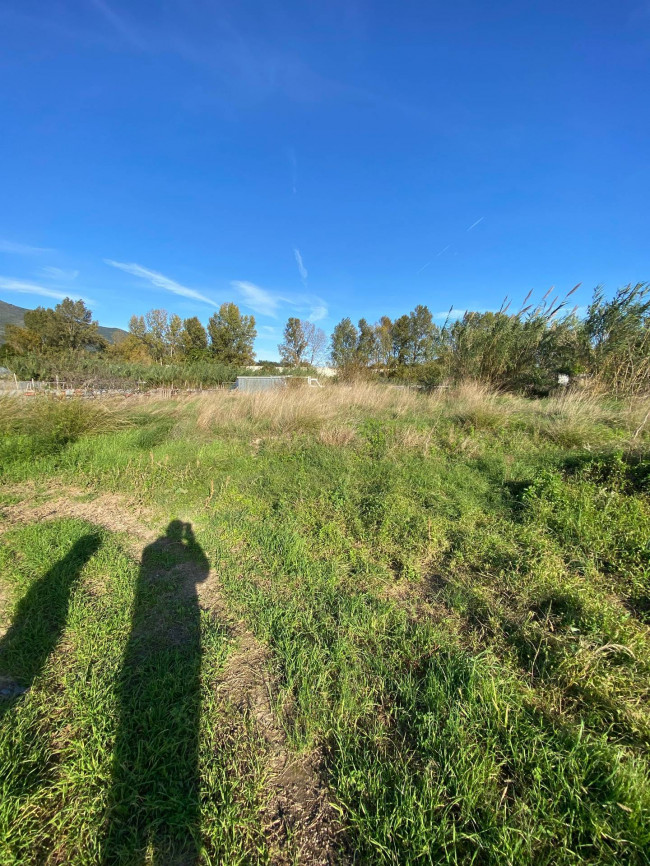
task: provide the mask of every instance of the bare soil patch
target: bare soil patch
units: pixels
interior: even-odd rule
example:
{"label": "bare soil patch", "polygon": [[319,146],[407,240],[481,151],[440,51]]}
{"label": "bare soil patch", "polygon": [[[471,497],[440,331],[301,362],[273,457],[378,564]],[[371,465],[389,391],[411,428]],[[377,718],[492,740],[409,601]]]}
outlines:
{"label": "bare soil patch", "polygon": [[236,623],[231,625],[238,640],[238,650],[231,656],[217,687],[218,691],[241,712],[252,716],[268,747],[268,786],[270,798],[263,817],[264,829],[274,864],[313,864],[317,866],[348,862],[342,852],[342,830],[329,799],[329,792],[322,778],[321,760],[317,753],[298,755],[289,748],[286,734],[272,707],[273,681],[268,670],[270,652],[242,624]]}
{"label": "bare soil patch", "polygon": [[142,522],[142,518],[150,518],[150,513],[141,506],[118,494],[101,494],[91,500],[86,499],[87,493],[77,488],[50,488],[51,499],[35,504],[29,498],[15,504],[0,505],[1,532],[14,525],[70,518],[80,519],[114,532],[124,533],[138,545],[152,541],[158,534]]}
{"label": "bare soil patch", "polygon": [[10,604],[10,595],[4,582],[0,581],[0,639],[2,638],[9,628],[8,611]]}

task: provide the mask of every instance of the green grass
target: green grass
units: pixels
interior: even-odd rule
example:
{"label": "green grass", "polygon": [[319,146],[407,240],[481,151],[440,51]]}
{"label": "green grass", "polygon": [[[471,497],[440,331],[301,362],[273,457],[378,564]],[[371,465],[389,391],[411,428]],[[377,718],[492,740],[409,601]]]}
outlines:
{"label": "green grass", "polygon": [[242,714],[215,687],[236,644],[216,610],[201,609],[193,592],[180,592],[173,575],[214,569],[230,611],[268,648],[274,712],[292,752],[315,754],[341,825],[340,854],[361,863],[613,864],[650,862],[650,647],[649,635],[650,517],[648,438],[638,428],[636,407],[582,401],[569,405],[461,392],[438,400],[407,393],[341,391],[322,397],[322,408],[290,403],[279,421],[271,404],[235,402],[225,394],[207,409],[201,401],[137,407],[112,431],[90,426],[49,450],[38,450],[38,435],[14,418],[4,443],[4,502],[39,501],[51,484],[74,487],[81,499],[112,491],[147,509],[149,524],[159,535],[178,514],[193,524],[197,542],[147,547],[140,565],[134,558],[132,539],[74,520],[16,527],[1,537],[3,587],[12,600],[0,653],[0,672],[30,690],[0,704],[0,862],[134,863],[151,862],[306,862],[289,838],[281,854],[263,821],[270,794],[268,748],[253,714]]}
{"label": "green grass", "polygon": [[[4,539],[2,569],[17,599],[13,627],[2,643],[2,672],[31,687],[26,697],[5,702],[0,739],[0,763],[3,768],[0,797],[0,862],[133,863],[153,844],[161,862],[171,862],[181,852],[202,847],[207,862],[245,862],[254,851],[264,860],[264,844],[255,823],[263,796],[261,786],[263,745],[247,727],[233,722],[233,712],[215,695],[214,682],[231,649],[223,625],[196,606],[174,597],[174,588],[141,580],[138,568],[115,537],[73,520],[15,530]],[[176,630],[188,630],[181,641],[170,643],[164,618],[172,618]],[[201,765],[201,775],[196,786],[192,777]]]}

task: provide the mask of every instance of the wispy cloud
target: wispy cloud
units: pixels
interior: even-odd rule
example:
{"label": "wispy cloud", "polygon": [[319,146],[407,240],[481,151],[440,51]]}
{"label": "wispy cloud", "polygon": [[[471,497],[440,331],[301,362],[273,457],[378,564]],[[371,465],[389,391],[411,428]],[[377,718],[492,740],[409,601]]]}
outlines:
{"label": "wispy cloud", "polygon": [[79,270],[67,270],[52,266],[47,266],[40,269],[41,275],[51,279],[67,281],[74,281],[79,275]]}
{"label": "wispy cloud", "polygon": [[156,287],[177,295],[204,303],[217,308],[219,305],[212,299],[191,288],[187,287],[160,273],[149,269],[135,263],[123,263],[108,259],[104,259],[105,263],[146,281]]}
{"label": "wispy cloud", "polygon": [[305,294],[277,293],[246,281],[232,281],[231,286],[239,291],[244,305],[261,315],[273,318],[278,318],[281,308],[288,308],[314,322],[321,320],[328,315],[328,307],[325,301],[317,296]]}
{"label": "wispy cloud", "polygon": [[323,303],[318,303],[313,305],[310,313],[308,317],[308,320],[314,323],[323,319],[327,317],[328,313],[328,307]]}
{"label": "wispy cloud", "polygon": [[119,35],[133,47],[139,50],[147,50],[147,45],[134,28],[104,0],[90,0],[91,3],[118,33]]}
{"label": "wispy cloud", "polygon": [[293,252],[301,279],[303,283],[307,280],[308,276],[308,271],[304,265],[302,256],[300,250],[296,248],[294,248]]}
{"label": "wispy cloud", "polygon": [[279,305],[283,298],[274,294],[270,291],[263,288],[252,283],[244,281],[232,281],[231,286],[239,290],[243,297],[246,305],[254,311],[260,314],[276,318]]}
{"label": "wispy cloud", "polygon": [[55,252],[53,249],[33,246],[15,242],[5,239],[0,239],[0,252],[10,253],[28,256]]}
{"label": "wispy cloud", "polygon": [[[434,255],[436,259],[452,249],[452,244],[458,242],[458,232],[456,232],[455,236],[450,243],[447,244]],[[481,217],[470,225],[466,230],[467,233],[478,226],[485,218]],[[418,275],[427,267],[432,263],[428,262],[418,270],[416,275]],[[452,253],[454,256],[458,256],[458,251],[453,249]]]}
{"label": "wispy cloud", "polygon": [[5,277],[0,277],[0,289],[6,291],[15,292],[25,294],[32,294],[54,299],[58,300],[62,300],[68,297],[85,300],[88,303],[92,303],[91,299],[70,291],[60,291],[45,287],[32,283]]}
{"label": "wispy cloud", "polygon": [[[276,319],[278,318],[281,307],[288,307],[313,321],[317,321],[327,316],[328,312],[327,304],[318,296],[274,292],[247,281],[233,280],[229,285],[238,292],[242,304],[260,315]],[[124,263],[109,259],[104,259],[105,263],[149,283],[155,287],[186,298],[204,303],[216,308],[220,305],[213,299],[193,289],[181,284],[159,272],[144,267],[135,263]]]}
{"label": "wispy cloud", "polygon": [[292,195],[293,193],[294,197],[297,193],[297,161],[295,151],[293,147],[288,149],[288,154],[291,166]]}

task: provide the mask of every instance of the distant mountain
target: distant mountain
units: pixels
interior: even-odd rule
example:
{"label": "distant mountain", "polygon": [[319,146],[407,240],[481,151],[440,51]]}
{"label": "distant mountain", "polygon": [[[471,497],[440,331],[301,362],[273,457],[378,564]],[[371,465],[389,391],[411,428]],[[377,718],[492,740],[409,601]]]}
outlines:
{"label": "distant mountain", "polygon": [[[4,333],[5,325],[12,324],[23,326],[24,322],[24,314],[29,310],[0,300],[0,344],[4,343]],[[128,335],[124,329],[99,326],[99,333],[110,343],[118,343]]]}

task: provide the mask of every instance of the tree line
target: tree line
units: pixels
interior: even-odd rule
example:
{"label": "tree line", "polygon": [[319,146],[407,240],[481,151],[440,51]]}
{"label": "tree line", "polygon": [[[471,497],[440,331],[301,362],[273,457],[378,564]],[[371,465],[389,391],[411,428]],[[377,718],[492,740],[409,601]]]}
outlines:
{"label": "tree line", "polygon": [[143,364],[206,360],[212,360],[226,365],[243,366],[254,362],[253,344],[257,334],[254,316],[242,315],[235,303],[225,303],[210,317],[206,329],[196,316],[185,319],[161,309],[152,309],[143,316],[131,316],[127,337],[111,345],[100,334],[98,324],[83,301],[66,298],[54,308],[39,308],[25,313],[23,326],[7,325],[5,329],[5,354],[51,354],[60,351],[87,351],[99,353],[110,359]]}
{"label": "tree line", "polygon": [[131,316],[128,336],[115,347],[113,352],[125,360],[153,361],[162,363],[167,360],[214,360],[224,364],[243,366],[254,363],[254,341],[257,335],[254,316],[243,315],[235,303],[224,303],[208,320],[207,329],[196,316],[183,320],[176,314],[169,315],[165,309],[154,309],[142,316]]}
{"label": "tree line", "polygon": [[562,299],[546,294],[539,303],[531,303],[529,294],[520,309],[513,313],[507,299],[498,311],[466,313],[455,319],[451,309],[445,322],[438,324],[428,308],[422,305],[392,321],[385,315],[372,325],[362,318],[356,326],[348,316],[337,324],[331,336],[330,359],[343,375],[358,375],[370,371],[395,378],[414,381],[426,387],[468,379],[478,380],[500,388],[532,394],[546,393],[565,377],[585,376],[598,381],[606,391],[616,394],[647,393],[650,389],[650,284],[640,283],[619,288],[611,298],[607,298],[600,287],[595,289],[590,303],[582,315],[569,302],[578,285]]}
{"label": "tree line", "polygon": [[[278,349],[282,365],[298,368],[332,363],[342,377],[375,376],[416,383],[424,387],[471,378],[502,388],[527,393],[544,393],[556,385],[559,376],[587,375],[598,379],[610,393],[623,394],[647,391],[650,387],[650,285],[641,283],[620,288],[610,299],[597,287],[583,316],[570,307],[571,292],[562,300],[547,295],[534,305],[529,296],[515,313],[506,301],[497,312],[467,312],[455,319],[451,310],[445,322],[437,323],[426,305],[417,305],[412,311],[393,320],[384,315],[373,325],[362,317],[356,324],[347,316],[336,325],[330,337],[312,322],[290,316]],[[25,313],[24,326],[6,325],[3,357],[54,357],[66,353],[134,365],[173,365],[176,370],[203,363],[203,377],[208,364],[238,369],[254,363],[255,317],[242,314],[235,303],[224,303],[209,319],[206,328],[196,316],[185,319],[158,308],[130,319],[128,336],[113,345],[105,341],[84,302],[67,298],[53,309],[41,307]]]}

